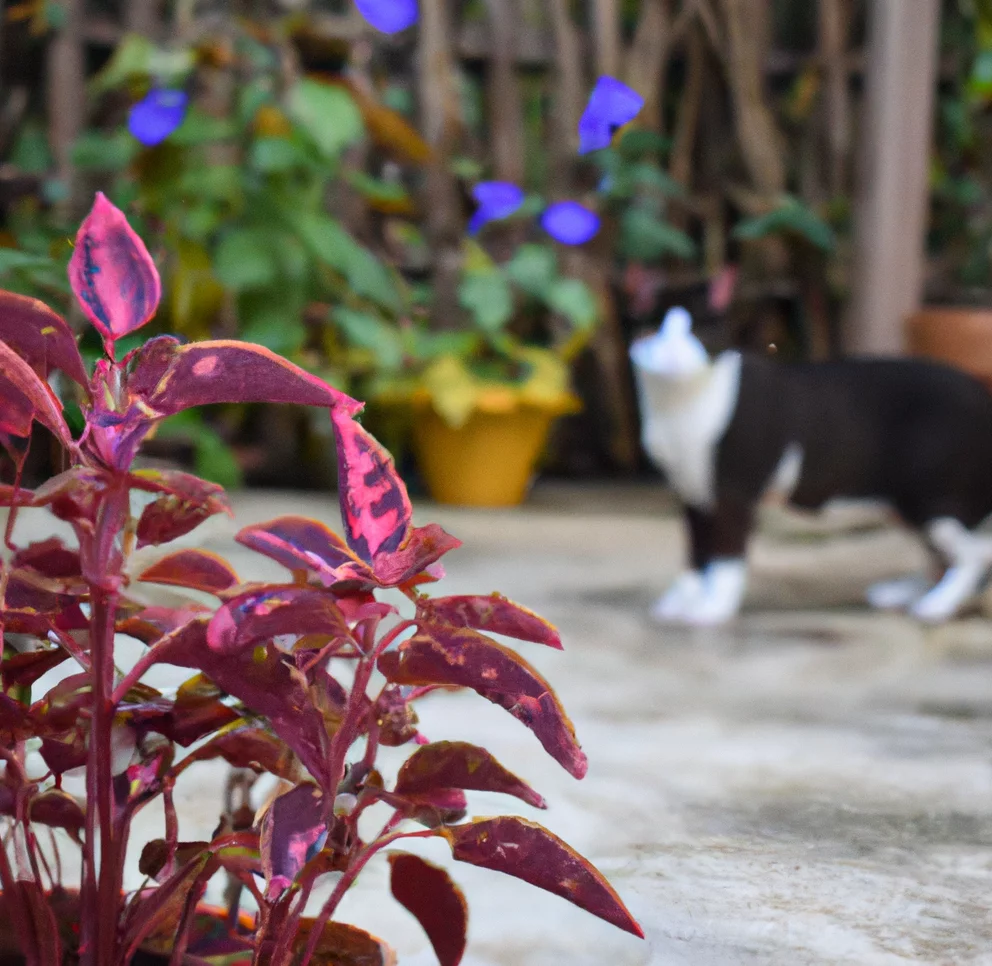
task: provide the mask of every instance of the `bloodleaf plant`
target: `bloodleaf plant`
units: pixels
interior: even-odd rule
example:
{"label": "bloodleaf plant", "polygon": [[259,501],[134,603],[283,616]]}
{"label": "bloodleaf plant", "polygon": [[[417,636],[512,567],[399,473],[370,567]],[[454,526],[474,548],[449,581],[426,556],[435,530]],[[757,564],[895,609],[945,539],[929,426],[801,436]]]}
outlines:
{"label": "bloodleaf plant", "polygon": [[[382,964],[395,961],[386,943],[334,917],[342,898],[373,855],[411,838],[442,837],[459,861],[499,871],[543,888],[638,936],[640,928],[601,874],[553,833],[518,816],[467,820],[466,790],[498,791],[543,809],[543,798],[482,748],[459,740],[428,743],[418,732],[414,702],[437,689],[463,687],[504,708],[529,729],[552,758],[578,779],[587,768],[572,725],[547,681],[520,656],[488,634],[560,649],[559,635],[547,621],[498,595],[429,597],[423,589],[441,577],[440,557],[460,543],[436,525],[414,527],[407,492],[384,449],[355,420],[361,404],[260,346],[230,341],[183,344],[170,336],[156,336],[118,360],[114,344],[153,317],[160,298],[159,276],[144,246],[119,210],[100,194],[78,233],[68,274],[80,307],[103,339],[106,355],[88,376],[67,323],[38,301],[0,291],[0,441],[18,469],[13,485],[0,488],[0,504],[9,508],[0,582],[3,653],[0,665],[0,813],[7,828],[0,854],[0,960],[20,952],[27,966],[115,966],[153,957],[172,963]],[[328,409],[337,447],[343,539],[319,521],[290,515],[240,530],[237,541],[287,568],[284,583],[245,583],[221,557],[199,549],[176,549],[142,569],[131,560],[136,549],[170,543],[229,506],[221,488],[180,471],[135,469],[134,457],[159,420],[195,405],[250,402],[292,403]],[[279,792],[258,815],[246,808],[224,817],[211,841],[182,841],[172,794],[190,766],[210,759],[276,776]],[[389,852],[392,895],[420,921],[443,966],[458,964],[466,945],[466,902],[446,871],[407,851]],[[32,492],[19,487],[20,471],[35,421],[61,444],[68,468]],[[125,893],[125,862],[133,816],[156,798],[164,805],[164,833],[140,850],[141,889]],[[11,539],[21,507],[44,508],[75,531],[74,547],[53,536],[18,548]],[[66,834],[81,850],[80,882],[64,882],[45,828]],[[54,370],[78,392],[85,425],[74,437],[49,382]],[[188,668],[194,675],[174,692],[158,691],[142,680],[157,664]],[[201,904],[209,879],[221,871],[235,883],[228,909],[207,913]],[[136,585],[167,585],[189,600],[175,608],[139,604]],[[390,788],[376,766],[381,746],[413,747]],[[136,637],[146,648],[125,673],[115,662],[115,637]],[[31,688],[47,672],[71,660],[78,668],[38,697]],[[374,804],[388,817],[376,835],[362,838],[358,820]],[[62,787],[67,771],[85,772],[85,797],[79,801]],[[404,615],[375,595],[397,588],[411,602]],[[334,882],[321,906],[313,889]],[[251,913],[238,910],[245,891],[253,898]]]}

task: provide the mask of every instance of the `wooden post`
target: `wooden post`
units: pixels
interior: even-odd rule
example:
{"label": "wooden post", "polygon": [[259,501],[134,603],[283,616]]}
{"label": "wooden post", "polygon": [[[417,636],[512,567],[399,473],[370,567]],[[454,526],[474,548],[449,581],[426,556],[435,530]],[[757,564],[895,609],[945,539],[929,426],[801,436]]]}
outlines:
{"label": "wooden post", "polygon": [[72,213],[75,191],[75,179],[71,161],[71,147],[84,126],[86,109],[84,52],[82,37],[82,0],[62,0],[63,22],[51,41],[48,50],[47,75],[48,136],[55,163],[55,173],[66,189],[65,199],[59,204],[65,213]]}
{"label": "wooden post", "polygon": [[904,350],[904,320],[916,308],[922,295],[925,233],[928,210],[928,178],[939,23],[939,0],[915,0],[910,16],[904,0],[873,0],[870,11],[868,54],[866,137],[856,218],[852,298],[845,334],[845,347],[850,353],[897,354]]}

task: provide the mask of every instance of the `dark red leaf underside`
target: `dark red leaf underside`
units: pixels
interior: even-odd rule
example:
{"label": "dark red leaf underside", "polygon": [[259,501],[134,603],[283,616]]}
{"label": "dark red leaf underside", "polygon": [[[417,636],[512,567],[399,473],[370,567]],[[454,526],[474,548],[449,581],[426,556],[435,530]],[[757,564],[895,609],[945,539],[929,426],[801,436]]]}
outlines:
{"label": "dark red leaf underside", "polygon": [[139,471],[131,475],[131,481],[136,488],[163,494],[159,498],[145,507],[138,522],[136,535],[138,548],[169,542],[186,534],[212,515],[219,513],[233,514],[223,488],[188,474],[176,471]]}
{"label": "dark red leaf underside", "polygon": [[546,808],[545,800],[528,785],[501,765],[486,749],[466,742],[441,741],[418,748],[400,768],[395,787],[396,794],[423,793],[444,788],[497,792],[514,796],[537,808]]}
{"label": "dark red leaf underside", "polygon": [[489,633],[496,633],[517,639],[545,645],[557,649],[562,649],[560,636],[554,627],[536,614],[497,593],[487,595],[472,595],[425,598],[418,603],[418,619],[423,623],[442,623],[458,627],[467,627]]}
{"label": "dark red leaf underside", "polygon": [[291,781],[297,772],[294,757],[285,744],[273,735],[259,728],[246,725],[224,733],[203,744],[183,760],[183,766],[187,767],[193,762],[221,758],[235,768],[249,768],[257,772],[265,772]]}
{"label": "dark red leaf underside", "polygon": [[[355,926],[340,922],[328,922],[323,929],[310,966],[393,966],[397,961],[394,952],[380,939]],[[298,944],[300,948],[304,947],[315,922],[306,918],[299,923]]]}
{"label": "dark red leaf underside", "polygon": [[643,932],[611,886],[592,864],[551,832],[537,824],[518,817],[505,816],[491,819],[480,819],[467,824],[444,828],[441,832],[449,842],[455,859],[513,876],[561,897],[622,930],[643,938]]}
{"label": "dark red leaf underside", "polygon": [[389,681],[400,684],[417,685],[444,684],[471,688],[483,697],[504,708],[534,732],[547,752],[576,778],[584,777],[588,762],[576,740],[574,728],[547,682],[519,655],[471,629],[433,626],[400,644],[398,648],[383,654],[378,663],[379,669]]}
{"label": "dark red leaf underside", "polygon": [[142,572],[137,579],[141,581],[181,587],[219,595],[238,585],[241,581],[237,574],[223,558],[216,554],[201,549],[188,549],[174,552],[162,558]]}
{"label": "dark red leaf underside", "polygon": [[441,966],[458,966],[464,954],[467,936],[468,914],[467,904],[463,894],[450,878],[445,870],[417,856],[404,853],[393,853],[388,856],[390,867],[390,882],[392,894],[419,922],[430,940]]}

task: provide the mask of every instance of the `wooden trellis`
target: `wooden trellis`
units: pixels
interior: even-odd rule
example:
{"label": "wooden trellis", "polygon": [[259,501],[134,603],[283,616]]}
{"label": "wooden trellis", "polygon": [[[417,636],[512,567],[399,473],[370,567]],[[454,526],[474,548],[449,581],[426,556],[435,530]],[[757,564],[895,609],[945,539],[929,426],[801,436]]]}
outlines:
{"label": "wooden trellis", "polygon": [[[307,13],[309,33],[334,41],[372,40],[412,54],[413,73],[404,81],[416,95],[419,127],[438,154],[423,177],[422,206],[432,249],[438,319],[455,318],[463,216],[458,186],[445,160],[454,153],[473,153],[492,177],[525,181],[533,83],[542,90],[541,149],[548,162],[543,190],[548,197],[573,196],[589,187],[575,161],[577,119],[589,88],[598,74],[618,75],[646,94],[643,122],[671,138],[668,173],[688,186],[689,195],[673,218],[702,241],[702,271],[658,266],[647,277],[661,290],[714,272],[728,259],[727,209],[748,214],[787,189],[814,205],[855,192],[856,144],[866,153],[871,188],[860,204],[860,258],[843,258],[855,293],[848,342],[855,347],[897,349],[892,333],[918,290],[925,185],[919,176],[928,138],[932,71],[924,70],[934,49],[938,0],[922,0],[910,24],[899,0],[640,0],[635,22],[625,22],[619,0],[420,0],[421,22],[413,37],[378,40],[349,3],[318,3],[305,0],[171,0],[58,0],[61,17],[46,46],[47,123],[57,176],[72,186],[70,146],[84,125],[87,52],[111,49],[130,30],[162,42],[188,41],[217,32],[232,15]],[[626,355],[624,279],[618,278],[608,238],[586,251],[565,253],[566,268],[594,285],[606,319],[592,346],[598,395],[589,401],[606,414],[598,429],[605,462],[630,468],[638,458]],[[761,256],[768,286],[804,291],[807,265],[772,243]],[[480,77],[486,131],[474,137],[465,129],[458,76]],[[885,150],[919,159],[908,187],[914,201],[892,190],[891,179],[905,176],[886,169]],[[807,42],[791,50],[777,44],[772,18],[805,18]],[[790,86],[811,100],[800,123],[786,120],[771,105]],[[883,121],[859,125],[861,86],[875,92],[872,110]],[[860,38],[866,5],[876,9],[871,54],[866,58]],[[814,353],[830,351],[823,326],[815,330]],[[885,97],[899,71],[905,82],[899,98]],[[0,89],[0,143],[4,107],[15,92]]]}

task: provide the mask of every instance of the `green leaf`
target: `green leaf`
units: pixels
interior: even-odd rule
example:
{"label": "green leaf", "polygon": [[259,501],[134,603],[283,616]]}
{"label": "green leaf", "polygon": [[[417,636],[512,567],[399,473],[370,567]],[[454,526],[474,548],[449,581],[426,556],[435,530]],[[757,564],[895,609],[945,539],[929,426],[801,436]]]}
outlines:
{"label": "green leaf", "polygon": [[513,302],[512,293],[504,276],[497,272],[468,274],[464,277],[459,287],[459,299],[461,304],[472,313],[478,325],[487,332],[492,333],[498,332],[511,318],[513,313]]}
{"label": "green leaf", "polygon": [[763,215],[742,220],[733,230],[733,237],[745,240],[756,240],[778,232],[789,232],[800,235],[815,246],[827,251],[832,250],[835,244],[835,237],[830,227],[810,208],[791,196],[787,196],[778,207]]}
{"label": "green leaf", "polygon": [[96,131],[85,131],[76,140],[72,146],[71,153],[72,163],[79,169],[93,171],[120,171],[128,166],[140,149],[140,144],[125,130],[119,130],[109,134]]}
{"label": "green leaf", "polygon": [[673,255],[683,258],[692,258],[696,250],[692,239],[687,235],[666,222],[660,220],[649,211],[643,208],[634,207],[627,210],[622,217],[621,226],[621,248],[627,257],[638,260],[651,261],[667,255]]}
{"label": "green leaf", "polygon": [[235,291],[266,286],[276,278],[278,268],[270,234],[259,229],[232,229],[222,237],[214,256],[214,271],[219,281],[226,287]]}
{"label": "green leaf", "polygon": [[372,314],[355,310],[339,305],[331,313],[332,320],[343,332],[348,343],[354,347],[370,350],[375,354],[378,365],[385,369],[395,370],[401,368],[404,354],[402,335],[397,329]]}
{"label": "green leaf", "polygon": [[629,179],[636,187],[654,190],[665,196],[678,198],[685,197],[686,193],[685,186],[673,178],[658,165],[649,163],[639,163],[631,166],[628,175]]}
{"label": "green leaf", "polygon": [[535,297],[544,297],[557,273],[557,261],[554,251],[550,248],[539,244],[529,243],[520,246],[509,261],[504,266],[504,271],[511,281],[526,293]]}
{"label": "green leaf", "polygon": [[5,248],[0,248],[0,276],[15,270],[30,270],[50,267],[53,263],[52,259],[41,255],[31,254],[17,249]]}
{"label": "green leaf", "polygon": [[351,186],[366,199],[374,201],[398,203],[408,201],[410,196],[402,183],[381,180],[373,177],[361,171],[351,170],[346,173],[346,179]]}
{"label": "green leaf", "polygon": [[280,137],[259,137],[253,143],[250,150],[249,163],[255,170],[264,173],[284,172],[310,165],[310,158],[300,144],[290,138]]}
{"label": "green leaf", "polygon": [[201,202],[212,201],[238,205],[241,201],[243,189],[241,168],[231,164],[206,166],[197,165],[183,172],[178,181],[178,187],[180,194],[192,197]]}
{"label": "green leaf", "polygon": [[151,77],[159,84],[166,85],[180,81],[191,72],[195,65],[194,53],[187,49],[160,49],[146,36],[139,34],[125,34],[108,62],[90,83],[91,93],[98,94],[122,87],[133,79]]}
{"label": "green leaf", "polygon": [[632,128],[622,134],[617,144],[618,151],[626,157],[632,159],[640,159],[650,154],[662,154],[668,151],[671,145],[671,140],[651,130]]}
{"label": "green leaf", "polygon": [[193,106],[187,113],[182,123],[169,138],[172,144],[183,146],[193,146],[221,141],[233,140],[239,133],[236,122],[230,118],[218,118],[207,115]]}
{"label": "green leaf", "polygon": [[579,329],[589,329],[596,323],[598,316],[598,309],[595,297],[589,287],[579,279],[560,278],[551,285],[547,295],[547,301],[550,307],[565,316]]}
{"label": "green leaf", "polygon": [[307,332],[302,317],[302,307],[298,299],[288,298],[283,290],[264,289],[245,292],[238,298],[238,309],[240,320],[239,337],[245,341],[259,344],[281,355],[292,355],[298,352],[306,342]]}
{"label": "green leaf", "polygon": [[304,243],[316,258],[344,276],[355,293],[371,300],[392,312],[399,312],[402,308],[401,300],[392,276],[386,268],[371,252],[364,248],[334,219],[320,212],[297,212],[289,214]]}
{"label": "green leaf", "polygon": [[260,107],[273,100],[271,79],[267,77],[260,77],[244,85],[239,91],[237,97],[237,114],[240,125],[247,126],[252,123]]}
{"label": "green leaf", "polygon": [[161,438],[178,438],[188,440],[194,447],[194,470],[200,477],[229,489],[239,488],[244,482],[240,467],[232,451],[219,434],[203,421],[201,414],[191,410],[163,420],[159,427],[158,434]]}
{"label": "green leaf", "polygon": [[288,97],[288,109],[292,118],[306,130],[324,155],[331,158],[337,158],[343,150],[363,137],[364,127],[361,114],[353,99],[344,88],[325,84],[305,78],[297,82],[290,91]]}
{"label": "green leaf", "polygon": [[9,160],[14,168],[25,174],[43,174],[53,166],[53,160],[43,126],[33,121],[25,123],[12,147]]}
{"label": "green leaf", "polygon": [[410,335],[410,352],[417,360],[424,361],[447,355],[462,357],[468,356],[478,349],[481,341],[480,336],[470,331],[441,331],[437,332],[421,329],[412,329]]}

